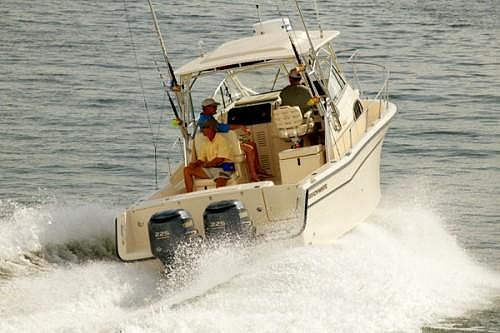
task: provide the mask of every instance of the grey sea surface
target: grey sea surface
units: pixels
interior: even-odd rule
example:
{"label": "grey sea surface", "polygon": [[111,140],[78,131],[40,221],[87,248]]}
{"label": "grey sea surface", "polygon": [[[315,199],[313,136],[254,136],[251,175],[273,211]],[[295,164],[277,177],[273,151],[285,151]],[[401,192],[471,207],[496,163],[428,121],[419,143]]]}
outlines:
{"label": "grey sea surface", "polygon": [[[371,219],[331,246],[295,247],[288,243],[267,244],[250,251],[221,249],[201,259],[198,271],[179,272],[167,282],[150,263],[121,264],[114,255],[114,215],[155,187],[154,141],[157,145],[159,181],[180,158],[176,129],[171,126],[172,113],[162,90],[157,67],[165,71],[146,1],[47,1],[1,0],[0,13],[0,332],[141,332],[200,331],[235,332],[500,332],[500,3],[496,1],[319,1],[321,27],[342,32],[335,43],[338,50],[358,47],[363,60],[381,63],[391,68],[390,98],[400,108],[384,142],[381,171],[383,200]],[[176,68],[225,40],[249,35],[259,16],[254,3],[239,1],[166,1],[156,4],[172,62]],[[296,28],[300,28],[294,2],[260,1],[263,20],[289,14]],[[310,29],[318,28],[313,2],[300,1]],[[200,97],[216,88],[207,86]]]}

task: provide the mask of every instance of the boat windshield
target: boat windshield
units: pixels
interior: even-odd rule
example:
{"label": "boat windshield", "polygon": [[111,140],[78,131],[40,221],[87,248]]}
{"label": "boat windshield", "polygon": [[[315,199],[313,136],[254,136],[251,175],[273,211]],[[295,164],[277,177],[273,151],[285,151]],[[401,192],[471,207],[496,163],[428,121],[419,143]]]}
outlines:
{"label": "boat windshield", "polygon": [[291,65],[287,66],[283,65],[277,65],[270,67],[259,67],[243,71],[232,71],[228,72],[224,80],[220,83],[215,92],[214,96],[222,105],[227,105],[235,101],[244,96],[248,96],[260,94],[272,91],[280,90],[289,84],[288,79],[288,72],[292,67]]}
{"label": "boat windshield", "polygon": [[[261,94],[273,91],[278,91],[289,85],[288,74],[291,69],[297,66],[295,61],[282,63],[262,65],[249,68],[241,68],[227,71],[224,79],[220,83],[215,90],[214,96],[216,100],[225,106],[240,99],[241,97]],[[346,83],[335,68],[331,56],[325,52],[318,55],[316,65],[310,73],[310,76],[319,91],[324,89],[318,86],[318,80],[323,80],[324,88],[328,88],[330,96],[335,100]]]}
{"label": "boat windshield", "polygon": [[249,72],[245,72],[239,73],[237,77],[243,87],[251,89],[254,94],[258,94],[281,89],[287,85],[288,85],[288,74],[287,69],[283,66],[284,67],[265,68],[261,68],[254,71]]}

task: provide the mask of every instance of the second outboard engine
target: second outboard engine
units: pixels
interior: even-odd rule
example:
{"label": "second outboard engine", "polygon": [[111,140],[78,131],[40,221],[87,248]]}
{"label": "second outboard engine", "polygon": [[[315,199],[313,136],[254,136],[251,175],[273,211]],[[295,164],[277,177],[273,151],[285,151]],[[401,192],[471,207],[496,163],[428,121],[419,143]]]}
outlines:
{"label": "second outboard engine", "polygon": [[160,260],[165,266],[172,264],[177,249],[180,244],[190,240],[198,234],[194,227],[192,219],[189,213],[183,209],[173,209],[156,213],[152,215],[149,221],[148,226],[149,235],[151,250],[154,256]]}
{"label": "second outboard engine", "polygon": [[225,200],[212,203],[208,205],[203,214],[206,239],[228,238],[233,239],[252,239],[255,235],[255,228],[252,224],[248,215],[248,211],[240,200]]}

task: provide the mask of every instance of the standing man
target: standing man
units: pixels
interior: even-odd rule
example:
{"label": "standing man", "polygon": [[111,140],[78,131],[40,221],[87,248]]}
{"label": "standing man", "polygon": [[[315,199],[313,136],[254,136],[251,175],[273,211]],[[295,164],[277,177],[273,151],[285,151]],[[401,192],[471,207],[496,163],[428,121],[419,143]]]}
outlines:
{"label": "standing man", "polygon": [[207,120],[203,125],[202,129],[205,139],[198,149],[197,154],[199,159],[190,163],[184,168],[184,179],[186,192],[192,192],[194,184],[193,177],[204,179],[213,178],[217,187],[225,186],[232,174],[234,169],[232,158],[231,148],[225,137],[217,133],[217,122],[214,120]]}

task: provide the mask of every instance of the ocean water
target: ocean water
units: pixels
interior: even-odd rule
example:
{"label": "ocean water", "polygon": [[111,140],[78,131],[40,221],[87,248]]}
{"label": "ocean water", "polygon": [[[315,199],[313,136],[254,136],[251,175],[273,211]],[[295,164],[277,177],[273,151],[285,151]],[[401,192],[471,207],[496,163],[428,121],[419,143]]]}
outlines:
{"label": "ocean water", "polygon": [[[153,262],[122,264],[114,255],[113,216],[156,186],[153,142],[157,143],[159,180],[168,174],[168,166],[180,159],[167,100],[162,93],[155,62],[163,68],[146,1],[2,1],[0,17],[0,332],[341,332],[500,332],[500,26],[498,1],[344,1],[319,1],[321,27],[341,31],[336,44],[339,50],[358,46],[362,59],[385,64],[391,69],[390,97],[400,107],[386,138],[382,155],[382,202],[371,218],[333,245],[300,247],[286,242],[259,245],[250,249],[220,249],[209,251],[192,267],[187,267],[165,280]],[[175,68],[223,40],[251,33],[251,25],[259,20],[255,4],[239,1],[158,2],[159,18]],[[259,1],[264,19],[288,13],[297,24],[293,2]],[[308,24],[317,27],[313,2],[301,2]]]}

